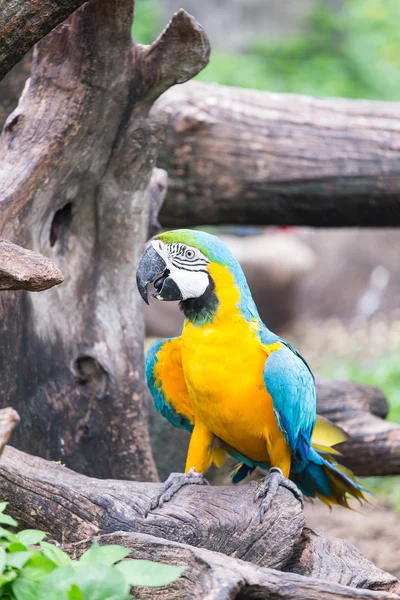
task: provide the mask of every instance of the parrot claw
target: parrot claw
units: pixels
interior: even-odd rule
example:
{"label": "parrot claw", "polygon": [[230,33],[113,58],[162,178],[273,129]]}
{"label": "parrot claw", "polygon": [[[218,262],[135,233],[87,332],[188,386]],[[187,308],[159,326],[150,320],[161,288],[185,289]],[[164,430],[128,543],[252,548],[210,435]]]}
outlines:
{"label": "parrot claw", "polygon": [[276,495],[279,486],[284,487],[292,492],[298,501],[304,506],[304,502],[303,495],[296,485],[290,480],[284,477],[284,476],[280,468],[274,467],[269,470],[269,471],[265,478],[260,483],[257,487],[255,495],[255,501],[262,499],[260,510],[260,522],[262,522],[265,513],[269,508]]}
{"label": "parrot claw", "polygon": [[145,519],[148,516],[149,512],[157,508],[161,508],[165,502],[168,502],[180,489],[186,485],[210,485],[208,481],[204,478],[203,474],[196,471],[192,468],[186,473],[171,473],[162,486],[160,490],[151,500],[144,514]]}

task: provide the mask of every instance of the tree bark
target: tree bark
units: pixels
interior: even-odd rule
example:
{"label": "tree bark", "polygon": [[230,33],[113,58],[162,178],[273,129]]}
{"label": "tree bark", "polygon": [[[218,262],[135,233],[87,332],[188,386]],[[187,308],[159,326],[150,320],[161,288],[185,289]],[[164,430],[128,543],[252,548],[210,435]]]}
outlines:
{"label": "tree bark", "polygon": [[[143,600],[164,599],[170,600],[188,598],[195,600],[264,600],[271,598],[275,600],[335,600],[343,598],[357,600],[398,600],[399,596],[396,592],[396,583],[388,588],[392,587],[393,591],[371,591],[338,584],[327,579],[323,581],[316,576],[306,577],[293,573],[256,566],[248,562],[212,551],[191,546],[187,544],[172,542],[149,535],[135,533],[118,532],[97,537],[99,544],[119,544],[131,549],[130,558],[160,561],[188,567],[187,571],[175,583],[163,588],[134,588],[134,596]],[[79,556],[89,545],[87,541],[69,547],[68,551],[74,556]]]}
{"label": "tree bark", "polygon": [[[167,504],[143,518],[143,511],[158,485],[114,480],[98,480],[79,475],[62,466],[22,453],[8,446],[0,464],[0,496],[9,500],[11,513],[22,525],[40,527],[60,541],[75,545],[68,548],[71,553],[84,551],[89,541],[76,545],[80,541],[100,537],[101,542],[120,543],[134,549],[136,558],[151,558],[190,566],[190,570],[176,588],[159,590],[156,597],[167,598],[183,597],[204,598],[202,594],[209,587],[210,598],[266,597],[258,595],[241,596],[239,592],[244,586],[244,572],[264,574],[263,586],[264,594],[271,585],[270,594],[280,580],[281,585],[279,598],[287,598],[289,582],[295,584],[291,597],[302,598],[333,597],[362,598],[395,598],[400,589],[400,584],[396,578],[376,567],[347,542],[316,532],[305,526],[301,505],[289,491],[280,488],[276,499],[260,524],[258,504],[254,502],[255,483],[234,487],[189,486],[183,489]],[[338,587],[338,583],[356,588],[382,590],[379,595]],[[282,573],[260,570],[249,564],[286,571]],[[222,585],[226,587],[226,596],[215,595]],[[304,574],[320,581],[298,578]],[[216,579],[214,569],[219,564],[221,568]],[[232,574],[237,568],[236,579]],[[212,578],[207,575],[211,569]]]}
{"label": "tree bark", "polygon": [[160,155],[159,166],[167,170],[170,180],[168,195],[159,219],[164,227],[171,228],[205,224],[299,225],[333,227],[342,226],[395,226],[400,224],[400,103],[336,99],[317,99],[305,96],[277,94],[194,82],[164,94],[153,108],[153,115],[167,115],[169,122],[166,144]]}
{"label": "tree bark", "polygon": [[5,447],[8,442],[13,431],[16,425],[20,422],[20,418],[17,412],[13,409],[8,407],[9,408],[0,409],[0,455],[2,454]]}
{"label": "tree bark", "polygon": [[349,435],[350,439],[340,445],[341,462],[352,469],[357,476],[372,476],[395,475],[400,474],[400,425],[382,420],[388,415],[388,404],[382,393],[377,388],[341,381],[318,377],[317,382],[317,412],[341,426]]}
{"label": "tree bark", "polygon": [[87,0],[6,0],[1,3],[0,10],[0,81],[9,70],[41,39],[70,15]]}
{"label": "tree bark", "polygon": [[0,350],[3,406],[11,403],[23,418],[13,441],[22,449],[55,460],[60,460],[79,471],[102,477],[118,477],[154,480],[157,476],[148,438],[146,401],[147,393],[143,375],[143,330],[140,299],[135,286],[135,264],[143,248],[149,225],[149,196],[159,201],[165,186],[165,173],[154,169],[163,122],[147,115],[154,100],[170,86],[193,77],[208,62],[209,44],[202,28],[185,11],[179,11],[159,38],[149,47],[138,46],[131,39],[133,0],[90,0],[36,46],[32,73],[15,112],[7,119],[0,142],[0,234],[53,260],[60,268],[65,278],[63,285],[36,296],[22,292],[3,294],[0,299],[0,318],[5,325]]}

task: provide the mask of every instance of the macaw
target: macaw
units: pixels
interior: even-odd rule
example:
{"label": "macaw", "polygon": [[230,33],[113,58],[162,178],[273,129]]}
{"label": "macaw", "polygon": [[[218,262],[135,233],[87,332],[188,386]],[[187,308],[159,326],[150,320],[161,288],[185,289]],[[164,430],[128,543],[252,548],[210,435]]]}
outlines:
{"label": "macaw", "polygon": [[332,447],[346,439],[345,433],[338,427],[316,415],[316,394],[313,374],[305,359],[286,341],[268,329],[261,320],[241,267],[224,243],[215,236],[196,230],[178,230],[162,233],[154,238],[140,260],[137,272],[138,291],[148,304],[148,286],[152,283],[155,290],[150,294],[160,301],[178,301],[185,318],[181,336],[155,341],[147,351],[145,371],[148,385],[157,409],[170,423],[191,432],[184,474],[171,474],[150,507],[160,506],[184,485],[208,483],[203,476],[211,464],[222,466],[228,454],[238,462],[231,479],[235,484],[259,466],[269,472],[257,489],[256,498],[261,499],[260,512],[261,521],[280,485],[287,488],[302,502],[302,494],[312,498],[318,497],[330,505],[336,503],[347,506],[348,496],[364,499],[364,489],[355,482],[351,472],[337,462],[338,451]]}

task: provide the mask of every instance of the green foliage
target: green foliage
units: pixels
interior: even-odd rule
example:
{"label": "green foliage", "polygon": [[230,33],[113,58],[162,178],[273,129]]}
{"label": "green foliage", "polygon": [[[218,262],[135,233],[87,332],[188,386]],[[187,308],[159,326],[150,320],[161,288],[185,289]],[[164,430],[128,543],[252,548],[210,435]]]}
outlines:
{"label": "green foliage", "polygon": [[[332,360],[328,361],[324,367],[318,370],[324,375],[374,386],[380,388],[388,400],[390,409],[388,419],[400,423],[400,351],[380,356],[373,360],[369,359],[362,362],[348,360],[344,361]],[[379,477],[359,478],[362,484],[376,495],[384,498],[390,506],[400,512],[400,477],[386,476],[388,477]]]}
{"label": "green foliage", "polygon": [[229,85],[282,92],[304,93],[319,96],[337,96],[389,100],[398,100],[400,95],[400,6],[398,0],[346,0],[341,11],[337,13],[330,12],[322,0],[311,12],[305,33],[295,38],[274,43],[259,39],[252,42],[243,54],[236,54],[213,51],[209,66],[197,77],[201,80]]}
{"label": "green foliage", "polygon": [[[81,556],[79,560],[73,560],[57,546],[44,541],[47,533],[36,530],[26,530],[16,533],[0,526],[0,598],[6,600],[126,600],[133,598],[129,592],[131,586],[159,587],[172,583],[184,572],[186,568],[167,565],[150,561],[136,560],[124,560],[130,551],[123,547],[115,545],[101,546],[95,544]],[[17,526],[17,522],[8,515],[3,513],[8,503],[2,502],[0,506],[0,525]],[[35,548],[38,543],[41,549]]]}
{"label": "green foliage", "polygon": [[151,44],[155,39],[159,33],[158,29],[161,18],[161,6],[159,0],[141,0],[135,3],[135,12],[134,23],[132,29],[132,35],[137,42],[143,44]]}

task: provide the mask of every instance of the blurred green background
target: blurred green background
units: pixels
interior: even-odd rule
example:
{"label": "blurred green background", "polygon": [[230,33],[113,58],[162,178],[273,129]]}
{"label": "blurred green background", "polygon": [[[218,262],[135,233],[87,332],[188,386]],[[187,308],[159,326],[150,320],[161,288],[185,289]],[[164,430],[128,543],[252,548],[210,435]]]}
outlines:
{"label": "blurred green background", "polygon": [[[319,96],[339,96],[353,98],[396,100],[400,98],[400,0],[345,0],[340,11],[334,11],[322,0],[313,6],[308,16],[305,28],[302,33],[279,42],[268,42],[261,38],[251,39],[240,53],[213,50],[209,66],[197,77],[202,81],[278,92],[301,93]],[[161,0],[141,0],[136,2],[135,21],[133,32],[136,41],[147,44],[154,40],[163,27],[162,19]]]}

